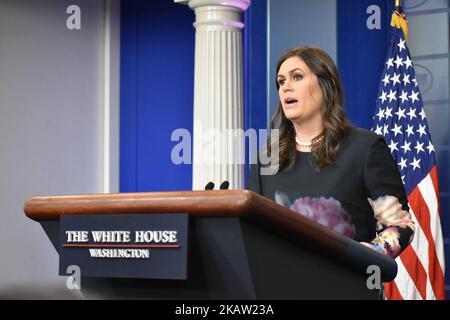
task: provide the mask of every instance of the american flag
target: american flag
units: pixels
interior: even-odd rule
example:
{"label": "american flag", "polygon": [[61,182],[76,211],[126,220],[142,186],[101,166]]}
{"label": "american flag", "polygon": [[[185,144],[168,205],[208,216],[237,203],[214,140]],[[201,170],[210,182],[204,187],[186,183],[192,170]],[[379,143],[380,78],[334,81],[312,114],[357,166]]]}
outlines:
{"label": "american flag", "polygon": [[372,130],[378,134],[383,136],[396,162],[403,181],[408,198],[410,209],[416,228],[413,242],[396,260],[398,267],[398,274],[395,281],[385,284],[386,298],[394,300],[401,299],[445,299],[445,292],[444,275],[445,269],[443,241],[440,216],[438,177],[435,156],[435,152],[431,139],[422,99],[415,76],[414,68],[406,42],[404,32],[398,23],[396,27],[394,22],[400,19],[405,27],[407,22],[399,12],[393,12],[393,24],[390,29],[390,39],[387,57],[383,72],[378,94]]}

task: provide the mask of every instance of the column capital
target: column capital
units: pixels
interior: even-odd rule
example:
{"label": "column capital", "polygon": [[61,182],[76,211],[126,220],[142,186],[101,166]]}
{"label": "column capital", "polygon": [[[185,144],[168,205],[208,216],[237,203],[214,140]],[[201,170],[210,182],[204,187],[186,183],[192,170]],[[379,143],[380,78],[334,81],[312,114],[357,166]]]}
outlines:
{"label": "column capital", "polygon": [[181,3],[188,4],[190,8],[194,9],[199,7],[208,6],[219,6],[232,7],[242,10],[240,11],[245,11],[250,5],[250,0],[174,0],[175,3]]}
{"label": "column capital", "polygon": [[250,5],[250,0],[174,0],[175,3],[180,3],[189,5],[190,8],[195,11],[196,19],[194,25],[196,29],[210,30],[212,28],[218,28],[225,29],[223,28],[242,29],[244,26],[241,15]]}

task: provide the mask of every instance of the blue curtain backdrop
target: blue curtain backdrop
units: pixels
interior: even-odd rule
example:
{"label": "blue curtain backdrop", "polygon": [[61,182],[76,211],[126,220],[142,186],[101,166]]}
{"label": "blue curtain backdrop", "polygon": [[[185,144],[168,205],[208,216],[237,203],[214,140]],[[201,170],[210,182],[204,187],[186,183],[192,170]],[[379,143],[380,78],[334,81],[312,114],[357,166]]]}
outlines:
{"label": "blue curtain backdrop", "polygon": [[[387,52],[388,38],[388,28],[395,1],[377,0],[338,0],[337,6],[338,24],[337,28],[338,36],[338,66],[344,85],[346,99],[345,106],[348,115],[353,124],[369,129],[371,128],[376,99],[380,79]],[[367,20],[372,19],[373,11],[367,13],[369,6],[377,6],[380,10],[380,29],[368,29]]]}

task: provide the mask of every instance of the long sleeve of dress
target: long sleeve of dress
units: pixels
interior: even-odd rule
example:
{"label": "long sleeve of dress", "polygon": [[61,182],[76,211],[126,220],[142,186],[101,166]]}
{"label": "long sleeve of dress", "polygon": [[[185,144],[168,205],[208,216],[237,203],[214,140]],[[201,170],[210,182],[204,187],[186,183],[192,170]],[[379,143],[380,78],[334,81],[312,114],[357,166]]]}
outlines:
{"label": "long sleeve of dress", "polygon": [[254,164],[251,164],[248,182],[248,189],[255,192],[255,193],[262,194],[260,177],[259,173],[260,169],[259,166],[259,162],[258,162]]}
{"label": "long sleeve of dress", "polygon": [[412,241],[415,229],[413,221],[409,212],[408,200],[404,190],[403,184],[395,162],[391,155],[387,146],[383,139],[379,138],[372,145],[366,159],[364,178],[368,200],[373,210],[377,225],[377,236],[371,242],[371,246],[375,249],[385,254],[394,258],[398,256]]}

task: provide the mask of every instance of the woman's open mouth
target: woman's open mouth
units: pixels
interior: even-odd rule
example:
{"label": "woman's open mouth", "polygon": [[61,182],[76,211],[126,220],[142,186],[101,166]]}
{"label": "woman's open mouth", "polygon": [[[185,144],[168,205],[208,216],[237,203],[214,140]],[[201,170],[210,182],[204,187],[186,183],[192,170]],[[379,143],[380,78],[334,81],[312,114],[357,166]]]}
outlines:
{"label": "woman's open mouth", "polygon": [[297,105],[298,100],[293,98],[288,98],[286,99],[285,100],[285,106],[289,108],[289,107],[293,107]]}

